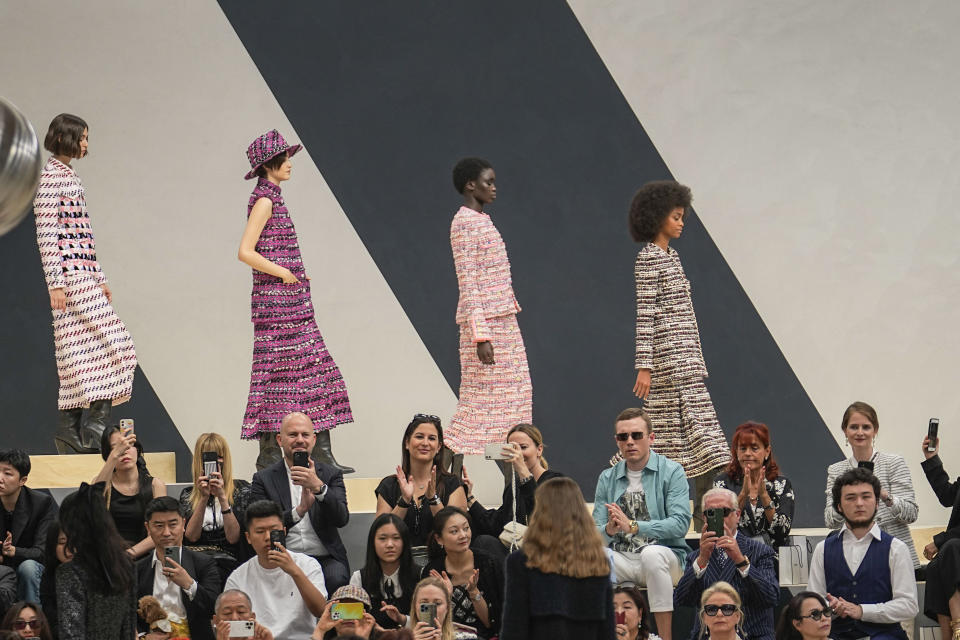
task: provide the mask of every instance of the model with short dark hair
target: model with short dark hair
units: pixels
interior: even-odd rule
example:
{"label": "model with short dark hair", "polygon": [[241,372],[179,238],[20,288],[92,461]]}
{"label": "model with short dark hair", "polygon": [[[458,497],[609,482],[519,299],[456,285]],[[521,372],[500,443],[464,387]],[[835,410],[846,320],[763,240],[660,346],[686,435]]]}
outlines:
{"label": "model with short dark hair", "polygon": [[689,188],[673,181],[657,181],[645,184],[635,195],[630,206],[629,226],[632,237],[644,245],[638,254],[635,266],[637,309],[635,366],[637,374],[633,390],[637,397],[645,400],[645,407],[657,436],[655,451],[683,465],[687,477],[703,476],[698,484],[698,497],[706,489],[713,474],[729,462],[729,450],[704,381],[707,375],[700,342],[699,330],[691,299],[690,288],[678,255],[668,242],[680,236],[692,197]]}
{"label": "model with short dark hair", "polygon": [[346,474],[355,469],[338,464],[333,455],[329,431],[339,425],[353,421],[346,385],[340,371],[327,348],[315,320],[310,281],[303,264],[297,234],[281,193],[280,183],[289,179],[292,166],[289,159],[303,147],[288,144],[276,129],[260,136],[249,145],[247,153],[251,168],[244,179],[258,179],[249,200],[247,221],[237,257],[253,269],[253,287],[251,301],[254,341],[251,381],[241,438],[260,440],[260,453],[256,465],[259,471],[279,461],[282,456],[276,440],[284,416],[293,411],[303,412],[312,420],[317,436],[313,456]]}
{"label": "model with short dark hair", "polygon": [[[38,243],[53,315],[55,354],[60,384],[58,404],[59,416],[55,442],[58,453],[96,453],[113,406],[128,401],[131,395],[137,361],[132,339],[112,307],[112,293],[97,258],[95,242],[86,205],[84,188],[70,161],[87,156],[89,128],[84,120],[71,114],[59,114],[50,124],[44,143],[51,155],[43,169],[34,203]],[[89,408],[86,421],[81,424],[84,408]]]}
{"label": "model with short dark hair", "polygon": [[502,443],[508,430],[516,424],[532,422],[532,388],[524,343],[516,318],[520,308],[513,291],[510,264],[502,237],[484,208],[496,199],[496,175],[490,163],[480,158],[464,158],[453,169],[453,184],[465,202],[453,218],[450,237],[459,288],[459,300],[455,319],[460,328],[461,381],[458,406],[447,431],[448,442],[453,450],[467,454],[482,454],[485,444]]}

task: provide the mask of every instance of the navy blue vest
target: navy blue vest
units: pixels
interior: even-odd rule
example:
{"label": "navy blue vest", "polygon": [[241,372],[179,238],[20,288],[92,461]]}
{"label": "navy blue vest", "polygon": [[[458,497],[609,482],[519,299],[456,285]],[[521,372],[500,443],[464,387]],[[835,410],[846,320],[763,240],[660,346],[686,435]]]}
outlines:
{"label": "navy blue vest", "polygon": [[[889,567],[889,556],[892,536],[881,530],[881,540],[873,539],[855,575],[852,575],[843,553],[841,533],[834,533],[827,537],[824,544],[824,565],[827,591],[832,595],[857,604],[874,604],[892,600],[892,583]],[[868,636],[896,637],[906,640],[907,636],[899,623],[875,623],[849,618],[833,618],[831,637],[841,640],[851,640]]]}

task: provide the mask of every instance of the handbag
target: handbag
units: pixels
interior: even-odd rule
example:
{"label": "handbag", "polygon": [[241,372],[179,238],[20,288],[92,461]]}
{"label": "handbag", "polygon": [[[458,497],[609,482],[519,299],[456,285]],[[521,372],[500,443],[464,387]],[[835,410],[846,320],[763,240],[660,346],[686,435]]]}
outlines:
{"label": "handbag", "polygon": [[524,536],[527,529],[526,525],[522,524],[517,521],[517,491],[516,487],[517,481],[515,469],[511,467],[512,479],[512,493],[513,497],[512,520],[505,525],[499,536],[500,542],[512,552],[522,546]]}

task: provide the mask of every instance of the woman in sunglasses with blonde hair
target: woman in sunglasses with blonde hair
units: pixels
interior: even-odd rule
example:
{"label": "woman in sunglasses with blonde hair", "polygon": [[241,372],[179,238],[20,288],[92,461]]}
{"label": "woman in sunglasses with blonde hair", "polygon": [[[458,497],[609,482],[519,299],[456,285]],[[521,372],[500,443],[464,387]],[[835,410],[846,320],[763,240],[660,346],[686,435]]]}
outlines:
{"label": "woman in sunglasses with blonde hair", "polygon": [[742,638],[741,633],[744,618],[740,596],[728,582],[718,581],[703,591],[699,614],[701,624],[698,637],[702,638],[708,633],[710,640],[737,640]]}

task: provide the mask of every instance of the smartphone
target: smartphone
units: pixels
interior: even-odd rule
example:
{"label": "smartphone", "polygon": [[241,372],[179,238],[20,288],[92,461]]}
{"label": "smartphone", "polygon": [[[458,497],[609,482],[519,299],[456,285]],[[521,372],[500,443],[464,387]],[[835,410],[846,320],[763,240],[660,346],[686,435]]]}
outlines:
{"label": "smartphone", "polygon": [[625,619],[625,611],[621,611],[619,612],[615,612],[615,624],[622,624],[620,625],[626,624]]}
{"label": "smartphone", "polygon": [[126,436],[129,432],[130,433],[134,431],[134,419],[120,419],[119,424],[122,435]]}
{"label": "smartphone", "polygon": [[274,550],[280,551],[278,544],[284,547],[286,546],[285,535],[284,530],[270,530],[270,540]]}
{"label": "smartphone", "polygon": [[871,460],[858,461],[858,467],[866,469],[872,473],[874,473],[875,463]]}
{"label": "smartphone", "polygon": [[309,453],[306,451],[293,451],[293,466],[302,467],[306,468],[309,467]]}
{"label": "smartphone", "polygon": [[927,448],[927,452],[935,452],[937,443],[939,423],[939,418],[930,418],[928,426],[928,436],[929,440]]}
{"label": "smartphone", "polygon": [[206,451],[202,453],[203,474],[208,477],[214,473],[218,473],[220,470],[219,466],[218,453],[214,451]]}
{"label": "smartphone", "polygon": [[340,620],[359,620],[363,619],[364,609],[363,603],[359,602],[334,602],[331,608],[331,619],[335,621]]}
{"label": "smartphone", "polygon": [[463,454],[455,454],[452,458],[450,473],[454,476],[458,478],[462,479],[463,459]]}
{"label": "smartphone", "polygon": [[437,628],[435,620],[437,616],[437,605],[434,603],[420,603],[418,609],[418,621],[428,624],[431,628]]}
{"label": "smartphone", "polygon": [[229,620],[229,629],[228,636],[231,638],[250,638],[254,637],[255,629],[255,621],[251,620]]}
{"label": "smartphone", "polygon": [[171,559],[178,564],[182,563],[181,562],[180,551],[180,547],[173,546],[169,546],[164,548],[164,557]]}
{"label": "smartphone", "polygon": [[706,518],[707,530],[712,531],[719,537],[725,535],[724,526],[724,518],[722,509],[709,509],[704,512]]}
{"label": "smartphone", "polygon": [[507,445],[500,443],[495,443],[491,444],[486,444],[484,450],[484,456],[486,460],[502,460],[507,459],[502,450]]}

